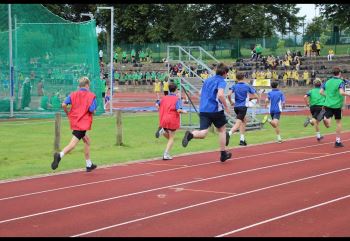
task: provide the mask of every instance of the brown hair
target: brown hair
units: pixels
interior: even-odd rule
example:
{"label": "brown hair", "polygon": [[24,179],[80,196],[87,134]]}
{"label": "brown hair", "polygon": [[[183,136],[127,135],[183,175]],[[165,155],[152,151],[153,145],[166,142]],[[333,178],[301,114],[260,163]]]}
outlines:
{"label": "brown hair", "polygon": [[237,73],[236,76],[237,80],[243,80],[244,78],[244,74],[240,72],[241,73]]}
{"label": "brown hair", "polygon": [[88,77],[84,76],[85,77],[81,77],[78,81],[79,83],[79,87],[85,87],[87,84],[90,85],[90,79],[89,81]]}
{"label": "brown hair", "polygon": [[339,75],[341,71],[340,68],[341,67],[335,66],[333,69],[333,73],[335,76]]}
{"label": "brown hair", "polygon": [[219,63],[216,68],[216,74],[219,75],[223,76],[224,75],[228,73],[229,71],[229,70],[228,66],[223,63]]}

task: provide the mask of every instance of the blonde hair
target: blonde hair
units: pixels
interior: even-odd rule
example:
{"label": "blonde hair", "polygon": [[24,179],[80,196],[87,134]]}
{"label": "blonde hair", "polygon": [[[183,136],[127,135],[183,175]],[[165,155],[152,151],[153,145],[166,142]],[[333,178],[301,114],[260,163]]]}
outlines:
{"label": "blonde hair", "polygon": [[85,87],[86,85],[90,85],[90,81],[88,77],[84,76],[82,77],[78,80],[79,84],[79,87]]}

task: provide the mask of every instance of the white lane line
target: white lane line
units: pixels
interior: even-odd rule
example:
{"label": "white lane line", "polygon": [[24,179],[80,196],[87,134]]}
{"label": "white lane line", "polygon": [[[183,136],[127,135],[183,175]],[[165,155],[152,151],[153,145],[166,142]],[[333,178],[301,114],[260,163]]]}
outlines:
{"label": "white lane line", "polygon": [[32,214],[18,217],[4,220],[0,221],[0,224],[9,222],[37,216],[66,210],[85,206],[99,203],[117,199],[138,195],[151,192],[174,187],[206,181],[225,177],[251,172],[281,166],[288,165],[309,160],[319,159],[322,157],[326,157],[333,156],[346,153],[350,153],[350,151],[345,151],[347,152],[342,152],[323,156],[319,157],[315,157],[298,160],[290,162],[277,164],[268,166],[241,171],[207,178],[175,184],[161,187],[132,193],[112,197],[93,201],[83,203],[79,204],[51,210],[46,211]]}
{"label": "white lane line", "polygon": [[350,166],[349,168],[342,169],[334,171],[324,173],[307,177],[277,184],[260,188],[237,194],[204,202],[176,209],[171,210],[164,212],[152,215],[137,219],[132,220],[125,222],[112,225],[97,229],[74,235],[70,237],[73,237],[83,236],[85,235],[98,232],[117,227],[137,222],[157,217],[181,211],[188,209],[205,205],[221,201],[228,199],[253,193],[286,185],[311,179],[319,177],[336,173],[350,170]]}
{"label": "white lane line", "polygon": [[[115,178],[108,179],[97,181],[80,184],[51,189],[35,192],[18,195],[8,197],[0,198],[0,202],[1,201],[18,198],[41,194],[51,192],[80,187],[96,184],[114,181],[137,177],[146,176],[152,174],[174,171],[187,168],[191,168],[196,167],[213,164],[218,164],[218,160],[214,162],[210,162],[180,167],[157,171],[150,172],[138,174],[127,176]],[[327,143],[317,144],[300,147],[285,149],[281,150],[262,153],[244,156],[235,158],[231,158],[230,160],[236,160],[248,158],[252,157],[261,156],[277,153],[279,153],[287,151],[296,150],[328,144],[334,142],[331,142]]]}
{"label": "white lane line", "polygon": [[290,216],[313,209],[319,207],[330,204],[331,203],[343,200],[350,197],[350,195],[345,195],[347,196],[344,196],[334,199],[321,203],[301,209],[288,213],[269,219],[256,223],[237,229],[215,236],[218,237],[223,237],[232,234],[248,229],[267,223],[280,219]]}

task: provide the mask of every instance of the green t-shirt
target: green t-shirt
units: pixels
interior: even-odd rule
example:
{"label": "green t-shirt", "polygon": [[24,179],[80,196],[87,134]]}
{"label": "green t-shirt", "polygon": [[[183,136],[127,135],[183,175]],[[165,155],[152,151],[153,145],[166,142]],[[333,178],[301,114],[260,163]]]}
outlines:
{"label": "green t-shirt", "polygon": [[49,101],[48,96],[42,96],[40,102],[40,107],[43,109],[47,110],[48,105]]}
{"label": "green t-shirt", "polygon": [[326,96],[324,106],[331,108],[342,108],[344,99],[344,95],[343,97],[339,92],[339,88],[344,88],[344,84],[343,80],[337,77],[332,77],[326,81],[323,87],[324,91],[325,89]]}
{"label": "green t-shirt", "polygon": [[319,106],[324,106],[325,96],[321,95],[320,93],[320,89],[319,87],[317,88],[318,87],[311,89],[307,94],[308,97],[309,95],[310,106],[314,106],[318,105]]}

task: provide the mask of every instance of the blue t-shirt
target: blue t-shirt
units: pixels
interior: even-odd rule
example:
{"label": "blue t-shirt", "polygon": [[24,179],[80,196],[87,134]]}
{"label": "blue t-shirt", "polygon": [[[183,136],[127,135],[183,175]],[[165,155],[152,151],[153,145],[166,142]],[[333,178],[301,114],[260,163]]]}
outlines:
{"label": "blue t-shirt", "polygon": [[267,98],[268,98],[270,102],[269,105],[269,112],[272,113],[278,113],[282,112],[282,103],[285,103],[285,97],[283,93],[283,92],[278,89],[272,89],[272,91],[271,91],[267,94]]}
{"label": "blue t-shirt", "polygon": [[[95,111],[97,107],[97,102],[95,97],[92,103],[89,108],[89,112],[91,112],[91,113]],[[71,97],[69,96],[65,99],[64,103],[68,105],[71,104]],[[83,91],[87,91],[87,89],[85,88],[80,88],[79,90]]]}
{"label": "blue t-shirt", "polygon": [[235,95],[235,107],[248,107],[249,98],[248,93],[252,94],[256,93],[256,91],[253,87],[248,84],[244,82],[238,82],[238,83],[230,87],[230,89]]}
{"label": "blue t-shirt", "polygon": [[215,75],[205,80],[202,87],[201,91],[200,106],[199,111],[202,112],[218,112],[223,110],[224,108],[223,104],[221,102],[217,97],[218,89],[222,89],[225,90],[226,84],[225,80],[222,76],[218,75]]}

